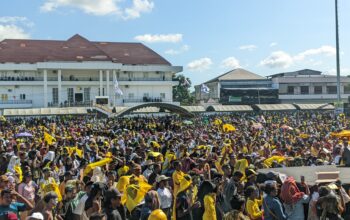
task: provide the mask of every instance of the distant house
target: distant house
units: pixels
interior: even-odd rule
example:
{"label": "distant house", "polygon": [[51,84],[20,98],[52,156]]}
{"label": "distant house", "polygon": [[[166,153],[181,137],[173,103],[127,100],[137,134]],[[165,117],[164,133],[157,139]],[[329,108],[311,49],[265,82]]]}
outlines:
{"label": "distant house", "polygon": [[276,86],[274,86],[271,80],[264,77],[251,72],[244,69],[235,69],[221,75],[215,78],[203,83],[209,88],[210,92],[206,93],[202,92],[201,89],[202,84],[195,86],[195,93],[196,101],[201,102],[207,102],[209,99],[214,100],[218,103],[226,105],[243,104],[265,104],[278,103],[278,90]]}
{"label": "distant house", "polygon": [[[267,77],[272,80],[273,84],[278,85],[278,90],[279,98],[282,103],[334,103],[337,99],[337,77],[333,75],[322,74],[322,72],[314,70],[307,69],[291,72],[278,73]],[[341,76],[341,83],[340,90],[341,98],[343,102],[349,102],[350,90],[350,78],[345,76]]]}

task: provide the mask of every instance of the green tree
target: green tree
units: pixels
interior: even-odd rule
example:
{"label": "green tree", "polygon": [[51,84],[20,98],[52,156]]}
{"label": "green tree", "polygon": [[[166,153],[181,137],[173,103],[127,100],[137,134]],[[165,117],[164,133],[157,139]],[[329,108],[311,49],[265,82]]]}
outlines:
{"label": "green tree", "polygon": [[191,81],[191,80],[183,75],[180,74],[175,77],[174,80],[179,82],[179,84],[178,85],[173,87],[173,100],[177,102],[180,102],[181,105],[193,105],[195,102],[195,97],[190,93]]}

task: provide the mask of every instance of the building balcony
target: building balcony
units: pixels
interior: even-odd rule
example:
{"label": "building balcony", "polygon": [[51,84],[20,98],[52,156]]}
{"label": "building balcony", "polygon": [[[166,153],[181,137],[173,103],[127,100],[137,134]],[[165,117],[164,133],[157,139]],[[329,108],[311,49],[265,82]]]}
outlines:
{"label": "building balcony", "polygon": [[60,104],[51,102],[48,103],[48,107],[89,107],[93,106],[93,101],[74,102],[69,102],[65,101],[65,102]]}
{"label": "building balcony", "polygon": [[32,106],[32,100],[0,100],[0,107],[1,109],[14,108],[31,108]]}

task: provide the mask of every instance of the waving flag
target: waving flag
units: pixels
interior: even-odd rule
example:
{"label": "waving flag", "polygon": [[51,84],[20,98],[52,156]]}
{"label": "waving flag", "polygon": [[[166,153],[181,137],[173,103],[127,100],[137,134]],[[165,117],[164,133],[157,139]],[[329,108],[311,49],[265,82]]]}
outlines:
{"label": "waving flag", "polygon": [[210,91],[209,87],[208,87],[204,84],[202,84],[201,87],[201,92],[205,93],[209,93]]}
{"label": "waving flag", "polygon": [[119,84],[116,78],[114,85],[115,93],[117,95],[118,95],[122,96],[123,94],[122,90],[119,88]]}

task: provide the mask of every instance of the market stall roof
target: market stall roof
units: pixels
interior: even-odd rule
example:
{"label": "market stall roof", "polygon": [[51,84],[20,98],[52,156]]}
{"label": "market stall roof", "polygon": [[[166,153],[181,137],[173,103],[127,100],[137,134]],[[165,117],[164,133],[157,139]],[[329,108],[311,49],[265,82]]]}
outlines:
{"label": "market stall roof", "polygon": [[253,111],[253,108],[251,106],[247,105],[209,105],[206,110],[209,111],[214,112],[212,111],[219,112],[234,112],[249,111]]}
{"label": "market stall roof", "polygon": [[264,111],[274,111],[291,110],[296,110],[296,107],[294,105],[290,104],[257,104],[255,105],[259,110]]}
{"label": "market stall roof", "polygon": [[202,106],[181,106],[190,112],[205,112],[205,108]]}
{"label": "market stall roof", "polygon": [[83,107],[76,107],[72,108],[43,108],[23,109],[4,109],[3,114],[5,116],[39,116],[58,115],[78,115],[87,114],[87,109]]}
{"label": "market stall roof", "polygon": [[303,110],[333,110],[336,108],[332,105],[327,103],[323,103],[319,104],[294,104],[298,109]]}

